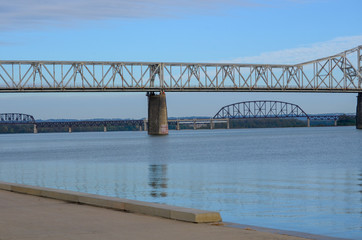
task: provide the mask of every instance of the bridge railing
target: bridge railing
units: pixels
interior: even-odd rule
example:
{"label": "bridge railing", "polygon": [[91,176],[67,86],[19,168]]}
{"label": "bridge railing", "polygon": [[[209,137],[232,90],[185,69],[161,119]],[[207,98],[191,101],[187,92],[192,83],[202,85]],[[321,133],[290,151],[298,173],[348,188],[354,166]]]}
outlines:
{"label": "bridge railing", "polygon": [[94,62],[86,61],[82,62],[60,61],[0,61],[0,91],[6,92],[27,91],[158,91],[295,91],[314,92],[318,91],[337,92],[362,92],[362,58],[361,53],[362,45],[336,55],[312,61],[294,65],[246,64],[177,63],[127,62]]}

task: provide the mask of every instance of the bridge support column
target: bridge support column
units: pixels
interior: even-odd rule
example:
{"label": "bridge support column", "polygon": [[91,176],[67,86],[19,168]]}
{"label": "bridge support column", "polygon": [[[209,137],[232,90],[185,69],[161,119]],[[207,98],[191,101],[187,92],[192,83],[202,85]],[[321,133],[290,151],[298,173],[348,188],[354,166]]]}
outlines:
{"label": "bridge support column", "polygon": [[337,126],[337,119],[334,119],[334,126]]}
{"label": "bridge support column", "polygon": [[357,101],[356,118],[356,128],[358,129],[362,129],[362,94],[360,91],[358,94]]}
{"label": "bridge support column", "polygon": [[108,126],[104,125],[104,132],[107,132],[107,127]]}
{"label": "bridge support column", "polygon": [[162,92],[158,95],[154,95],[156,94],[153,92],[147,93],[148,97],[148,134],[151,135],[168,135],[168,120],[167,113],[166,96],[164,92]]}
{"label": "bridge support column", "polygon": [[210,119],[210,128],[211,130],[215,128],[214,127],[213,121],[214,120]]}
{"label": "bridge support column", "polygon": [[180,130],[180,125],[179,120],[177,120],[176,125],[176,130]]}
{"label": "bridge support column", "polygon": [[307,118],[307,127],[310,127],[310,118]]}
{"label": "bridge support column", "polygon": [[197,127],[196,120],[193,120],[193,124],[194,130],[197,130]]}
{"label": "bridge support column", "polygon": [[229,118],[227,118],[227,129],[230,129],[230,125]]}
{"label": "bridge support column", "polygon": [[70,125],[68,128],[68,132],[71,133],[72,133],[72,127]]}
{"label": "bridge support column", "polygon": [[147,131],[147,122],[144,118],[143,123],[144,127],[143,128],[144,131]]}
{"label": "bridge support column", "polygon": [[34,134],[37,134],[38,133],[37,126],[35,123],[33,126],[33,130]]}

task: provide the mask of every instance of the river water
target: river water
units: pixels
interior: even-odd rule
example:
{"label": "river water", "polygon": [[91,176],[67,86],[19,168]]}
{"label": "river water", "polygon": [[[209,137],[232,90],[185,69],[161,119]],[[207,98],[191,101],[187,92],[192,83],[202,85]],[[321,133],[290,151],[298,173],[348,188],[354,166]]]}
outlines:
{"label": "river water", "polygon": [[248,129],[230,130],[198,130],[170,131],[169,136],[157,137],[148,136],[146,132],[111,132],[27,134],[10,134],[0,135],[0,181],[4,181],[77,191],[201,209],[219,211],[224,221],[287,230],[354,239],[362,239],[362,130],[357,130],[353,127],[330,127],[320,128],[303,128]]}

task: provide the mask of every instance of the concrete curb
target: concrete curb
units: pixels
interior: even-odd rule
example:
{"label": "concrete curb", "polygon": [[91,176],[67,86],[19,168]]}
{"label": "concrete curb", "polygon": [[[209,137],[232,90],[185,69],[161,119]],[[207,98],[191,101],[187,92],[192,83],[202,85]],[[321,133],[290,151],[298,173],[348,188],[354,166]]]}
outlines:
{"label": "concrete curb", "polygon": [[81,193],[72,191],[47,188],[33,186],[13,183],[0,182],[0,189],[20,193],[61,200],[69,202],[89,205],[117,210],[143,214],[153,216],[161,217],[175,220],[198,223],[222,222],[221,215],[217,212],[213,212],[195,209],[172,206],[161,204],[125,199],[113,197],[102,196],[93,194]]}

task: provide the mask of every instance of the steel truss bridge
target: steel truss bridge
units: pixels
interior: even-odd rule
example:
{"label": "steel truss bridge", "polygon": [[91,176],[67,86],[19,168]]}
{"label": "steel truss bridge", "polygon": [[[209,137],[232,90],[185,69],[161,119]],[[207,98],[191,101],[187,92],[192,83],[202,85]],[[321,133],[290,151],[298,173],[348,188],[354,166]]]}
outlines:
{"label": "steel truss bridge", "polygon": [[33,116],[27,114],[19,113],[2,113],[0,116],[0,124],[36,124],[41,127],[53,127],[82,126],[93,126],[114,125],[127,124],[138,125],[141,123],[143,124],[144,120],[102,120],[70,121],[36,121]]}
{"label": "steel truss bridge", "polygon": [[336,121],[340,115],[324,114],[326,115],[310,115],[305,112],[302,108],[295,104],[279,101],[262,100],[260,101],[247,101],[230,104],[223,107],[215,114],[214,119],[226,119],[224,118],[233,119],[262,118],[306,118],[308,121],[313,120],[332,120]]}
{"label": "steel truss bridge", "polygon": [[[236,103],[224,106],[218,112],[213,118],[175,119],[168,119],[168,125],[175,126],[175,130],[181,130],[180,125],[192,125],[195,130],[201,126],[209,125],[212,130],[216,123],[226,123],[227,129],[230,129],[230,119],[271,118],[307,118],[308,122],[308,126],[310,126],[310,120],[335,120],[335,125],[340,115],[309,115],[297,105],[290,103],[278,101],[249,101]],[[69,128],[69,132],[72,132],[72,127],[84,127],[103,126],[105,131],[107,131],[107,126],[131,125],[140,128],[140,130],[147,130],[148,123],[148,119],[132,120],[90,120],[68,121],[36,121],[33,116],[21,113],[0,113],[0,124],[6,125],[9,124],[34,124],[34,133],[36,133],[38,127],[46,128]]]}
{"label": "steel truss bridge", "polygon": [[0,124],[34,124],[35,122],[35,120],[33,116],[27,114],[17,113],[3,113],[1,114],[0,115]]}
{"label": "steel truss bridge", "polygon": [[[69,132],[71,132],[73,127],[98,127],[103,126],[106,132],[108,126],[121,126],[119,125],[128,126],[133,126],[138,127],[142,130],[147,130],[148,119],[130,120],[90,120],[68,121],[36,121],[33,116],[27,114],[19,113],[2,113],[0,116],[0,124],[7,125],[34,124],[34,132],[37,132],[37,127],[46,128],[69,128]],[[210,124],[210,128],[213,128],[215,123],[219,123],[226,122],[229,127],[229,123],[228,119],[216,119],[204,118],[202,119],[168,119],[168,125],[175,126],[176,130],[180,130],[180,124],[184,124],[193,125],[194,130],[201,125]]]}
{"label": "steel truss bridge", "polygon": [[79,120],[81,121],[39,121],[35,123],[38,127],[56,127],[54,128],[61,127],[85,127],[104,126],[115,126],[124,125],[139,126],[143,126],[144,122],[144,120],[83,120],[85,121]]}
{"label": "steel truss bridge", "polygon": [[0,92],[83,92],[106,91],[150,92],[157,91],[163,92],[202,91],[240,91],[313,92],[362,92],[362,65],[361,46],[357,47],[332,56],[293,65],[257,64],[240,64],[232,63],[228,64],[214,63],[172,63],[150,62],[109,62],[75,61],[0,61]]}

